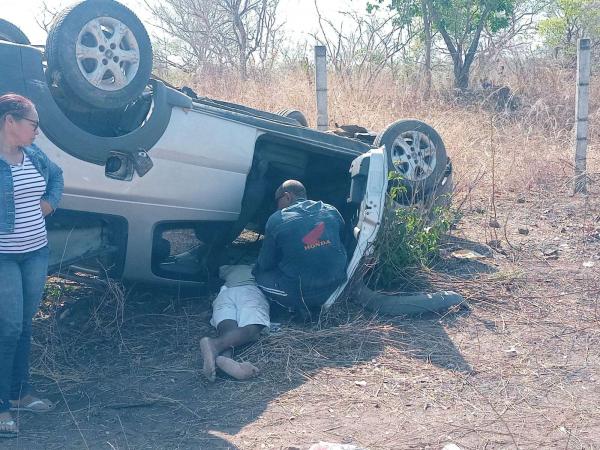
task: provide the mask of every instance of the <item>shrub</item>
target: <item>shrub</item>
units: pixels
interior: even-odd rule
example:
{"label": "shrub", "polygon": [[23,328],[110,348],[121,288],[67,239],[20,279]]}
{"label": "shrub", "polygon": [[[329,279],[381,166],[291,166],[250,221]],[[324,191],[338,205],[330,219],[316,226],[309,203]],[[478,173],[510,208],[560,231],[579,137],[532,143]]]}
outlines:
{"label": "shrub", "polygon": [[393,201],[404,192],[395,182],[396,186],[391,187],[383,222],[375,246],[374,253],[376,265],[373,270],[372,285],[379,289],[389,289],[396,285],[402,274],[413,269],[429,265],[438,256],[440,242],[444,234],[448,232],[452,223],[453,213],[451,209],[443,206],[427,207],[420,203],[410,206],[401,206]]}

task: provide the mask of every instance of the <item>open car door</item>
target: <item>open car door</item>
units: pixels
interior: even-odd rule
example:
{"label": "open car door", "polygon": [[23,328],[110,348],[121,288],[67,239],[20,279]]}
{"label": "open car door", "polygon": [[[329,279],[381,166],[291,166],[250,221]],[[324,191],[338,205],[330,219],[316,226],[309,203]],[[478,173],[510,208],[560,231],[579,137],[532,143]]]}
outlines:
{"label": "open car door", "polygon": [[353,230],[356,241],[356,246],[352,254],[347,269],[347,281],[336,289],[322,307],[326,309],[332,306],[349,284],[366,256],[370,255],[373,251],[373,244],[376,239],[382,219],[384,210],[388,181],[386,152],[384,146],[369,151],[353,160],[350,170],[351,178],[351,187],[348,202],[359,204],[358,219],[357,223]]}

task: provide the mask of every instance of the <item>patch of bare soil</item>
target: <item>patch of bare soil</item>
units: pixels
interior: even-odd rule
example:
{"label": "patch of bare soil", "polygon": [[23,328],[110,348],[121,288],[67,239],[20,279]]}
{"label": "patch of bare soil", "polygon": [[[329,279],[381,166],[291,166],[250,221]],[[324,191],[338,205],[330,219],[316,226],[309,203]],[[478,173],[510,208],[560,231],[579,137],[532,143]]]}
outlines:
{"label": "patch of bare soil", "polygon": [[[252,381],[238,382],[222,377],[210,385],[200,376],[199,338],[209,333],[210,297],[150,289],[123,290],[112,284],[102,292],[57,280],[50,285],[43,311],[35,323],[33,369],[36,389],[59,403],[56,410],[45,415],[19,417],[22,434],[18,440],[0,442],[1,448],[100,448],[303,449],[320,440],[357,444],[371,449],[440,448],[451,441],[464,449],[539,448],[600,448],[600,200],[598,196],[572,197],[565,191],[531,192],[523,196],[510,193],[498,195],[495,217],[490,207],[471,205],[446,245],[443,259],[430,271],[406,281],[434,289],[451,288],[466,296],[464,306],[439,316],[412,318],[379,317],[346,301],[339,304],[316,325],[283,322],[280,332],[273,333],[237,356],[260,367],[261,375]],[[471,249],[483,256],[479,259],[459,260],[451,255],[458,249]],[[492,218],[501,228],[489,227]]]}

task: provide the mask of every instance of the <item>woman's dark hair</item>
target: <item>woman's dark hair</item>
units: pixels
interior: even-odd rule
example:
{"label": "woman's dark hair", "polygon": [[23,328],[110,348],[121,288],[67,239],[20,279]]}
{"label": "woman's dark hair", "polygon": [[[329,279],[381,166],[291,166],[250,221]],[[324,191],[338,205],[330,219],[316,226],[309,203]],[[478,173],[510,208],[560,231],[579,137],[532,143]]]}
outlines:
{"label": "woman's dark hair", "polygon": [[18,118],[22,118],[35,107],[32,101],[25,97],[14,93],[0,95],[0,127],[2,126],[4,118],[9,114]]}

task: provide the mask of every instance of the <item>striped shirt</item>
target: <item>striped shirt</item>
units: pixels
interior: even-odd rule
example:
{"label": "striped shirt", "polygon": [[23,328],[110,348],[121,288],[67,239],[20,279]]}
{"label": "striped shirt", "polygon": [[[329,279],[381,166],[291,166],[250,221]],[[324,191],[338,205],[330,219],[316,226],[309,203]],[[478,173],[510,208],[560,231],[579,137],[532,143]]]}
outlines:
{"label": "striped shirt", "polygon": [[15,209],[15,220],[13,232],[7,233],[0,232],[0,253],[25,253],[39,249],[47,245],[47,235],[44,218],[40,206],[40,201],[46,189],[46,182],[25,153],[23,163],[19,165],[10,165],[13,181]]}

